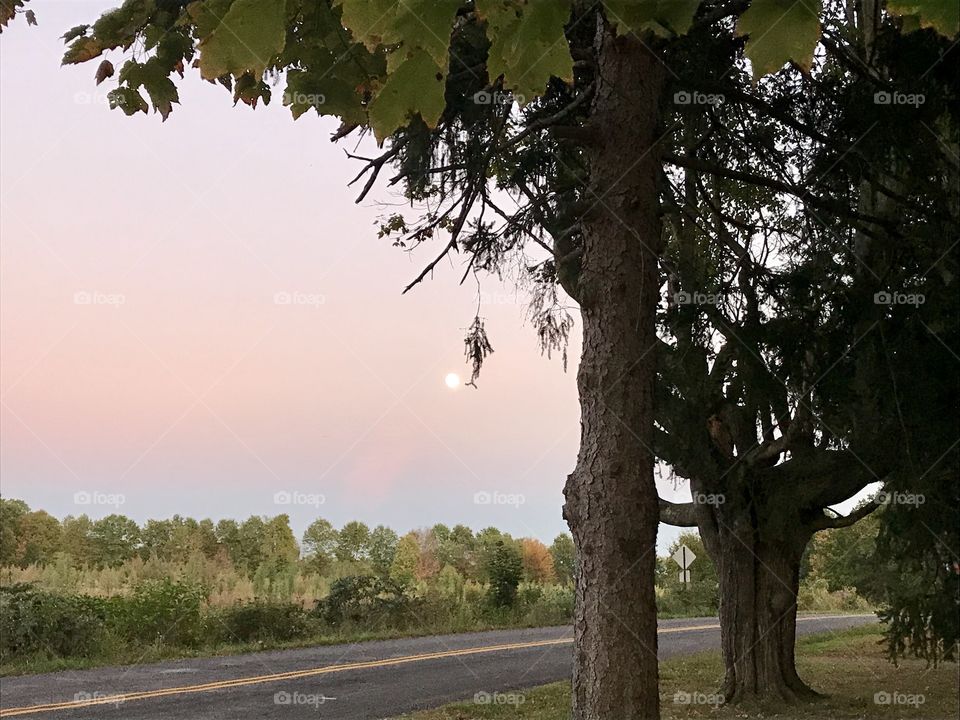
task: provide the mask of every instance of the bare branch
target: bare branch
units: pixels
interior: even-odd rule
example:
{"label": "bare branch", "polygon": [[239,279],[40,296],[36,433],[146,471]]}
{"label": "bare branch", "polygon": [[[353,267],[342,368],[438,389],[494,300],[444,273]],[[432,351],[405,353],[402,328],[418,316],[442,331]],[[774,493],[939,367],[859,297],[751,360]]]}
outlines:
{"label": "bare branch", "polygon": [[822,517],[817,518],[813,523],[813,527],[815,531],[827,529],[836,529],[851,526],[872,513],[883,505],[876,498],[845,516],[830,510],[836,514],[833,518],[825,513]]}

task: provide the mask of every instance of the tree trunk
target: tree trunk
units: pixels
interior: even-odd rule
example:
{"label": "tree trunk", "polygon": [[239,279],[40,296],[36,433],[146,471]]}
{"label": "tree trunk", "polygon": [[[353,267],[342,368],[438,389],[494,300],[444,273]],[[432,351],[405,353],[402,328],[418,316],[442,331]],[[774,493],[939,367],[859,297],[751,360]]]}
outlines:
{"label": "tree trunk", "polygon": [[564,512],[577,548],[573,714],[575,720],[645,720],[659,717],[656,617],[654,578],[658,508],[652,448],[655,365],[655,314],[659,293],[658,259],[661,245],[657,189],[658,159],[655,147],[662,74],[660,63],[634,38],[617,37],[602,22],[597,34],[598,80],[589,126],[600,140],[589,148],[590,184],[584,199],[592,208],[584,218],[584,249],[578,285],[583,325],[583,352],[578,374],[582,433],[577,465],[566,484]]}
{"label": "tree trunk", "polygon": [[726,702],[733,704],[749,699],[771,698],[791,702],[819,696],[799,678],[794,660],[800,561],[811,534],[798,517],[787,518],[782,514],[773,515],[772,521],[759,526],[757,505],[742,503],[739,508],[721,506],[710,513],[711,523],[700,523],[700,531],[708,551],[717,568],[719,581],[721,638],[725,669],[725,677],[722,692]]}

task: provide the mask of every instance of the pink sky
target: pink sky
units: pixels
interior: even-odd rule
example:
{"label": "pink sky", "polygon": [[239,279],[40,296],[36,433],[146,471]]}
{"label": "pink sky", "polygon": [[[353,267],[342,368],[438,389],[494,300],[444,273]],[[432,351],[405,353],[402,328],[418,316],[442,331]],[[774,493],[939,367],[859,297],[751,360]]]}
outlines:
{"label": "pink sky", "polygon": [[[579,334],[572,338],[570,371],[540,355],[533,329],[523,323],[525,297],[491,281],[483,289],[494,298],[483,310],[494,349],[477,390],[445,388],[446,373],[468,374],[462,355],[462,329],[470,322],[476,301],[474,286],[459,287],[460,268],[442,264],[434,279],[405,297],[399,293],[436,248],[409,257],[375,236],[376,202],[357,206],[346,182],[359,168],[327,139],[336,122],[307,115],[295,122],[279,103],[261,109],[233,108],[228,93],[191,77],[180,86],[182,102],[165,124],[157,115],[128,117],[105,106],[111,81],[94,86],[95,65],[60,68],[60,34],[117,3],[77,0],[37,3],[39,28],[17,21],[0,42],[0,198],[2,202],[2,492],[60,516],[85,512],[98,518],[115,507],[75,504],[75,492],[123,494],[122,512],[138,520],[179,514],[217,518],[288,512],[298,533],[319,514],[338,524],[354,518],[403,530],[440,522],[496,527],[548,541],[566,527],[560,515],[563,481],[575,462],[579,430],[575,377]],[[277,490],[325,496],[323,506],[274,504]],[[477,491],[523,494],[523,505],[477,505]],[[298,293],[310,304],[276,304],[277,292]],[[381,188],[370,197],[395,204],[400,199]]]}

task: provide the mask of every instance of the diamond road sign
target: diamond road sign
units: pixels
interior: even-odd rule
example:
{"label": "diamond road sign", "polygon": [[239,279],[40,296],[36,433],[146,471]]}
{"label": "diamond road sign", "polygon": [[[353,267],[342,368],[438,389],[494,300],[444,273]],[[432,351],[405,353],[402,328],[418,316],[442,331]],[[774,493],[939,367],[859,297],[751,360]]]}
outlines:
{"label": "diamond road sign", "polygon": [[682,570],[687,570],[696,558],[696,556],[686,545],[682,545],[671,558],[679,565]]}

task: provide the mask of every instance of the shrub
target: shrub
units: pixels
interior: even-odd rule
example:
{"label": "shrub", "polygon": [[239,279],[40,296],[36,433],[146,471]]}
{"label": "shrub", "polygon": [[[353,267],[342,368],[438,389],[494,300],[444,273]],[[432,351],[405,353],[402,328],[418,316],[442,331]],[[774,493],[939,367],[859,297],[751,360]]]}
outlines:
{"label": "shrub", "polygon": [[116,620],[119,631],[127,639],[146,642],[160,642],[165,644],[186,647],[194,647],[202,644],[204,637],[204,616],[203,609],[206,593],[202,586],[185,581],[175,581],[165,578],[160,580],[151,580],[140,583],[129,598],[112,598],[116,603],[117,615]]}
{"label": "shrub", "polygon": [[0,588],[0,661],[5,662],[18,658],[39,653],[61,657],[89,655],[95,653],[104,640],[110,603],[102,599],[77,595],[60,595],[39,590],[27,585],[19,584]]}
{"label": "shrub", "polygon": [[418,604],[415,598],[406,595],[402,586],[394,581],[369,575],[340,578],[332,584],[329,595],[317,603],[314,614],[331,626],[337,626],[345,622],[362,623],[366,624],[382,621],[392,627],[401,627],[405,625]]}
{"label": "shrub", "polygon": [[305,635],[308,629],[306,613],[298,604],[254,601],[210,611],[210,623],[226,642],[244,642],[274,640],[285,641]]}
{"label": "shrub", "polygon": [[546,585],[537,587],[540,591],[536,599],[527,606],[524,618],[525,624],[535,626],[565,624],[572,621],[574,606],[574,592],[572,587],[559,585]]}

